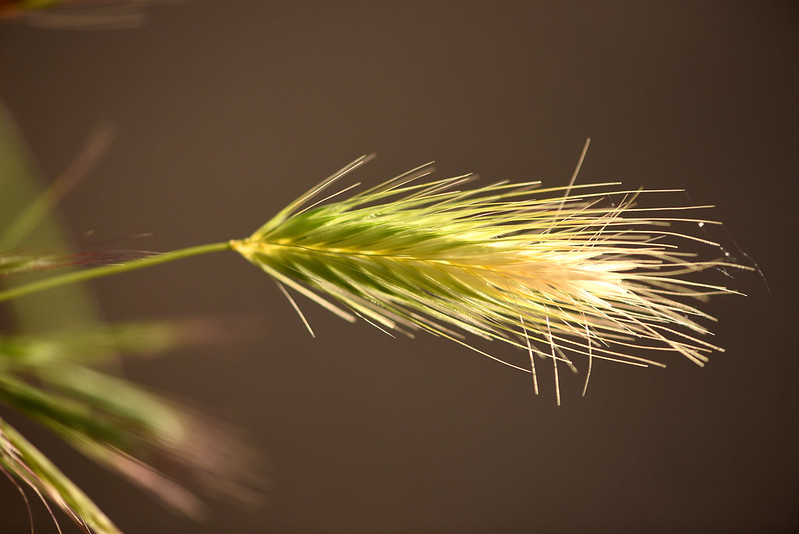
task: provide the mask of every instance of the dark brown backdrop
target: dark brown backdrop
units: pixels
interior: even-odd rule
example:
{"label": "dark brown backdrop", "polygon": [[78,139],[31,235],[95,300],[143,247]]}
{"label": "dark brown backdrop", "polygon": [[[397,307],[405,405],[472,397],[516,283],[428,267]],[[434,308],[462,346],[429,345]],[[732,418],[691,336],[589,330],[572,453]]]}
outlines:
{"label": "dark brown backdrop", "polygon": [[[264,2],[197,0],[152,8],[147,26],[136,31],[76,32],[4,26],[0,29],[0,93],[50,178],[68,164],[93,126],[107,120],[120,132],[111,152],[62,206],[76,234],[93,229],[95,241],[153,231],[156,236],[130,246],[161,250],[243,236],[316,181],[363,152],[379,152],[358,177],[373,182],[435,158],[442,174],[475,171],[488,179],[541,179],[552,185],[565,185],[586,136],[594,138],[580,181],[621,180],[633,187],[686,187],[695,201],[719,205],[713,213],[765,271],[772,293],[754,276],[740,276],[733,282],[751,297],[716,299],[706,308],[719,317],[717,342],[729,349],[703,370],[677,360],[664,371],[596,365],[588,398],[579,398],[581,378],[566,379],[563,407],[556,408],[550,392],[533,399],[529,377],[435,339],[393,340],[362,324],[349,326],[310,304],[302,304],[319,337],[311,340],[283,298],[263,275],[234,256],[212,256],[96,283],[98,297],[109,320],[215,314],[256,316],[263,333],[256,341],[223,352],[202,349],[128,367],[129,377],[187,399],[240,427],[269,459],[270,506],[249,514],[220,504],[208,524],[196,525],[168,514],[148,498],[53,442],[46,447],[127,532],[671,532],[788,531],[799,527],[798,392],[796,248],[797,62],[799,19],[795,2]],[[0,532],[27,532],[22,502],[9,485],[0,483]],[[38,504],[36,532],[53,532]]]}

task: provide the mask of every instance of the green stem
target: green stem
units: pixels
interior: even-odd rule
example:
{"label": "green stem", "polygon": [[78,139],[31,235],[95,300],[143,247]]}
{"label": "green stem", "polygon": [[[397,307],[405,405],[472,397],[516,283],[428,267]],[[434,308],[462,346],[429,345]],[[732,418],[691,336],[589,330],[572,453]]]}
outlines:
{"label": "green stem", "polygon": [[134,270],[170,262],[180,259],[215,252],[223,251],[232,249],[231,242],[220,242],[181,249],[117,265],[103,266],[85,270],[75,271],[25,284],[0,292],[0,302],[13,299],[33,293],[61,286]]}

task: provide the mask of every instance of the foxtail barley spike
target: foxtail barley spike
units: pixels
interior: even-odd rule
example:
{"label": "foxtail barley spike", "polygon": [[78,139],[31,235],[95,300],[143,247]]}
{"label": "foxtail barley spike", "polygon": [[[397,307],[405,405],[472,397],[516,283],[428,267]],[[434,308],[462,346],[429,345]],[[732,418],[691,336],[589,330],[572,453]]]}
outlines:
{"label": "foxtail barley spike", "polygon": [[[539,182],[513,183],[501,182],[478,188],[460,189],[473,175],[430,180],[431,166],[425,165],[346,198],[342,194],[352,187],[322,196],[334,184],[372,158],[365,155],[341,169],[282,210],[249,238],[230,242],[232,247],[286,288],[299,292],[350,322],[358,316],[384,331],[409,334],[422,330],[446,338],[533,375],[534,389],[538,393],[535,356],[553,359],[557,400],[559,396],[558,362],[577,370],[569,354],[586,356],[589,371],[596,358],[640,366],[665,364],[637,354],[648,349],[680,354],[703,366],[710,352],[722,349],[699,338],[710,333],[699,321],[713,319],[684,300],[737,292],[693,278],[694,273],[712,268],[735,267],[720,260],[702,260],[682,249],[687,243],[718,245],[675,229],[673,225],[713,223],[680,212],[709,206],[639,208],[634,204],[639,195],[669,192],[624,190],[616,183],[574,184],[578,167],[568,187],[541,188]],[[467,340],[467,335],[504,342],[530,353],[529,368],[491,355]]]}

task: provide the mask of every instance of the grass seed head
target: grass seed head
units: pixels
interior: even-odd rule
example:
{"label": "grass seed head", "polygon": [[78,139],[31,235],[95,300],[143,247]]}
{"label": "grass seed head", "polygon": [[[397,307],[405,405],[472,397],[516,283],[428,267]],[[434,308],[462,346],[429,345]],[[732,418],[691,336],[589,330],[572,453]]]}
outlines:
{"label": "grass seed head", "polygon": [[637,191],[626,191],[611,183],[544,189],[536,182],[514,184],[503,182],[476,188],[461,188],[474,177],[470,175],[430,180],[431,167],[422,166],[379,185],[344,198],[344,190],[326,197],[322,194],[345,175],[370,159],[362,156],[286,207],[250,237],[231,243],[236,250],[275,279],[283,290],[284,285],[310,298],[347,320],[360,317],[383,330],[410,333],[421,330],[445,337],[483,352],[468,341],[466,335],[502,341],[530,352],[530,367],[502,362],[535,373],[535,355],[572,368],[574,354],[640,365],[663,364],[638,355],[641,348],[678,353],[702,366],[711,351],[722,350],[700,338],[709,333],[699,321],[713,319],[685,301],[734,291],[694,279],[693,273],[727,265],[721,260],[704,261],[682,249],[687,242],[711,243],[676,230],[673,224],[711,224],[680,212],[706,207],[636,208]]}

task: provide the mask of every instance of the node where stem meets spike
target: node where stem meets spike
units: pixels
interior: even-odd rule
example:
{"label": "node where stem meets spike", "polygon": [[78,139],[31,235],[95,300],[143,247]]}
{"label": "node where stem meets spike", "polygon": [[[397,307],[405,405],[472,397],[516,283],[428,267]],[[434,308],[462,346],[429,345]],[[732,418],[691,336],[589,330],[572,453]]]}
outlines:
{"label": "node where stem meets spike", "polygon": [[[502,182],[470,190],[455,189],[471,176],[421,181],[430,172],[423,166],[345,199],[338,192],[319,201],[316,197],[370,158],[362,156],[296,200],[248,238],[230,242],[232,247],[281,283],[301,293],[351,321],[353,317],[343,307],[378,327],[407,332],[422,330],[454,340],[487,354],[459,338],[458,330],[483,338],[500,340],[535,355],[574,365],[562,350],[597,358],[644,366],[658,362],[632,354],[632,348],[677,352],[702,365],[711,351],[721,349],[697,338],[709,332],[696,321],[708,316],[682,300],[735,291],[692,279],[693,273],[717,267],[744,267],[719,260],[700,260],[680,249],[688,243],[714,244],[670,228],[672,224],[710,222],[689,216],[665,217],[658,209],[633,207],[638,196],[652,192],[618,189],[618,184],[574,185],[536,190],[537,183],[510,184]],[[708,206],[667,206],[662,211],[687,211]],[[541,351],[536,345],[550,345],[551,351]],[[604,207],[603,199],[620,198]]]}

